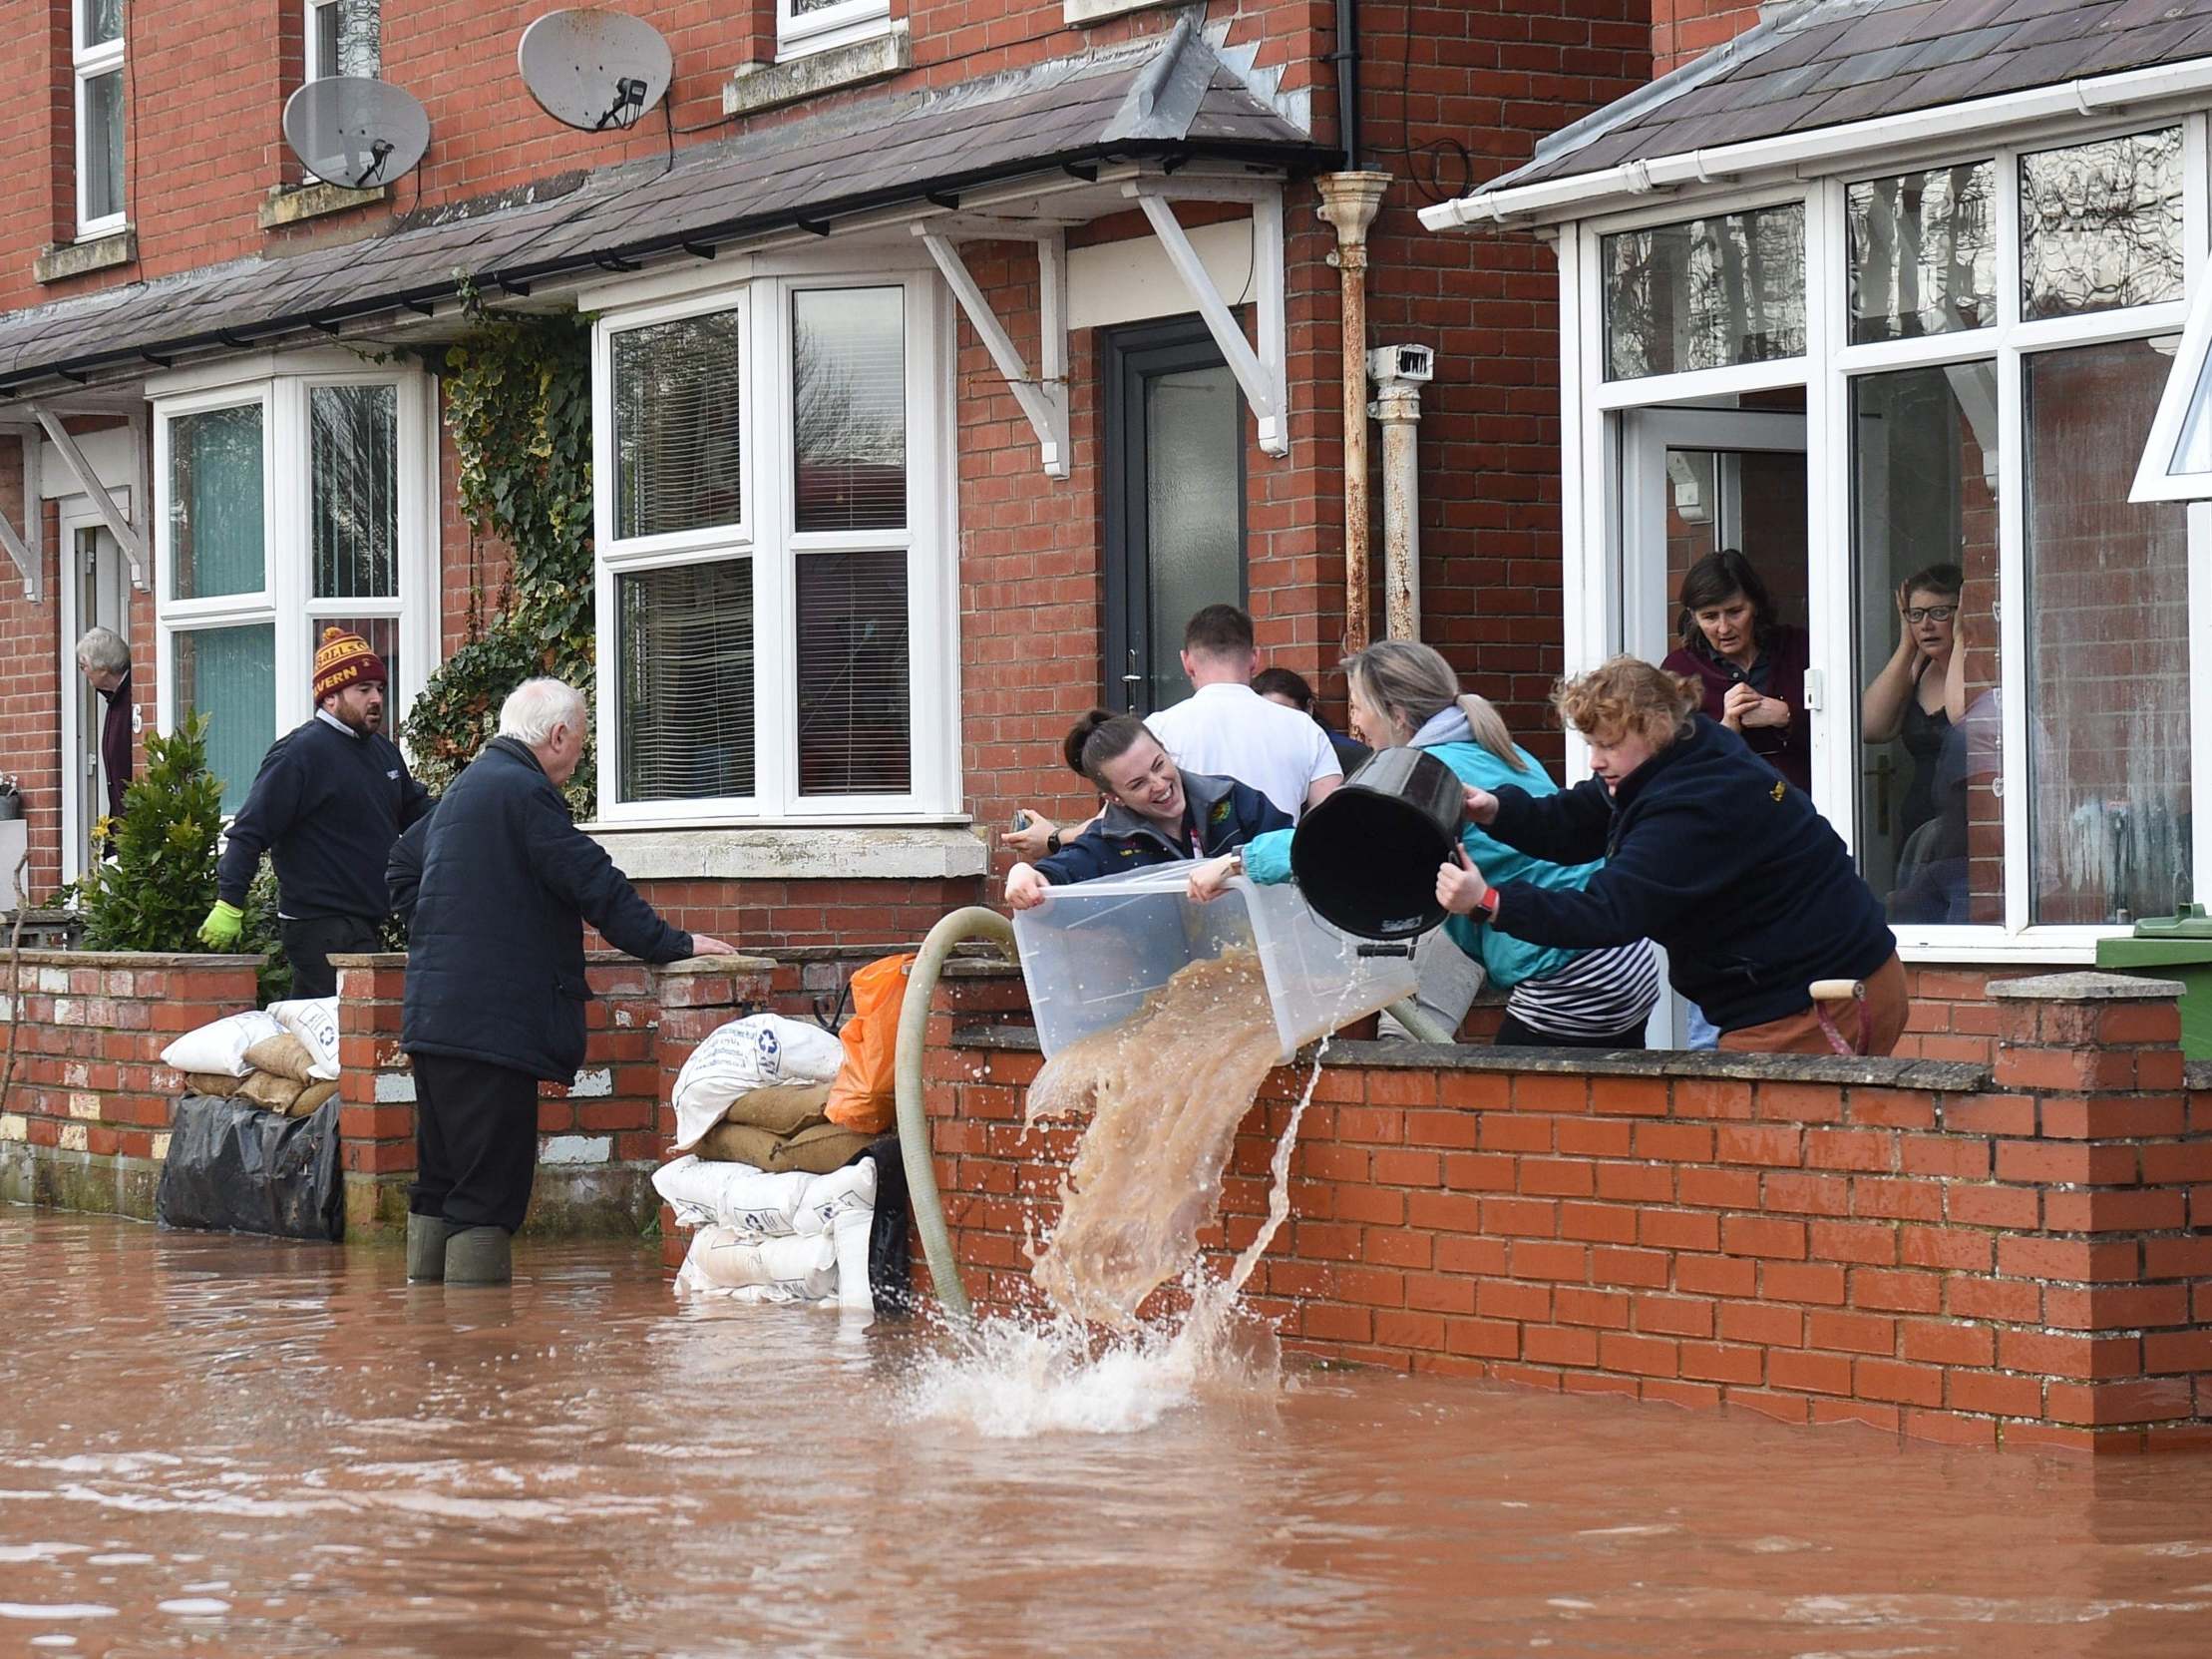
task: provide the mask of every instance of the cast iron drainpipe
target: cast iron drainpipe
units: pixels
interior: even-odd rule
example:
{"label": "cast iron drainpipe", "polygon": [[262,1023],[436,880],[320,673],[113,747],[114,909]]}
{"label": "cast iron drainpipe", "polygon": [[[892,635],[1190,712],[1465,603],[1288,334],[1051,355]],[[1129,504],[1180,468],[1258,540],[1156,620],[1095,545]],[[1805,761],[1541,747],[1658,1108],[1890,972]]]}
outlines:
{"label": "cast iron drainpipe", "polygon": [[1337,233],[1337,248],[1331,256],[1339,268],[1341,325],[1340,359],[1345,555],[1345,649],[1354,652],[1369,643],[1369,568],[1370,514],[1367,459],[1366,236],[1391,176],[1385,172],[1344,172],[1321,176],[1315,184],[1323,202],[1317,212]]}

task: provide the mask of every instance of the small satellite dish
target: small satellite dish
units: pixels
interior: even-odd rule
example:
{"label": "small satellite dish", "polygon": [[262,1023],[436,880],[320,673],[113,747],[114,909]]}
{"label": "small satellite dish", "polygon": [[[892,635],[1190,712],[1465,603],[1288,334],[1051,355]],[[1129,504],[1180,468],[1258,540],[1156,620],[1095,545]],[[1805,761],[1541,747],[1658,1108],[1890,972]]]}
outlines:
{"label": "small satellite dish", "polygon": [[673,68],[669,44],[650,23],[623,13],[586,8],[550,11],[527,27],[518,44],[518,67],[532,96],[551,117],[570,127],[592,132],[633,127],[667,92]]}
{"label": "small satellite dish", "polygon": [[428,147],[431,126],[423,106],[411,93],[381,80],[355,77],[329,77],[306,82],[286,101],[281,128],[293,152],[312,175],[330,184],[351,189],[369,189],[395,180],[419,165]]}

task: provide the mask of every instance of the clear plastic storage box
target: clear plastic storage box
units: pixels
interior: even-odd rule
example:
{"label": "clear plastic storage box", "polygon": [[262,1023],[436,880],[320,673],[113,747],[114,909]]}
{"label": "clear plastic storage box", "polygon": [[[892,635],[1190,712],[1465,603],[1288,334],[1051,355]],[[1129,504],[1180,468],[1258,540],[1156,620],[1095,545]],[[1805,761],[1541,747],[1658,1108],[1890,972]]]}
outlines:
{"label": "clear plastic storage box", "polygon": [[1402,955],[1360,955],[1360,943],[1316,917],[1293,884],[1259,886],[1240,876],[1212,904],[1193,903],[1185,892],[1192,865],[1185,863],[1052,888],[1043,905],[1013,915],[1015,939],[1042,1049],[1047,1056],[1095,1032],[1119,1025],[1136,1015],[1146,997],[1192,961],[1212,959],[1238,947],[1256,950],[1265,973],[1285,1060],[1309,1041],[1415,993],[1417,977],[1413,961]]}

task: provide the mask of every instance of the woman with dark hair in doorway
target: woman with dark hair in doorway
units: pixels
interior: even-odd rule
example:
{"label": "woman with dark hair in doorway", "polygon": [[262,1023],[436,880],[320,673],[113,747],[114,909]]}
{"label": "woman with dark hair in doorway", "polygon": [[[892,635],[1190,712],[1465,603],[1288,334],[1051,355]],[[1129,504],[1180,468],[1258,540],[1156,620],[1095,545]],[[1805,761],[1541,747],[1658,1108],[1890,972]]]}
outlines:
{"label": "woman with dark hair in doorway", "polygon": [[1748,748],[1798,789],[1810,793],[1810,724],[1803,694],[1809,646],[1803,629],[1779,623],[1767,587],[1743,553],[1727,548],[1697,561],[1684,576],[1679,592],[1679,645],[1662,662],[1667,670],[1696,678],[1701,691],[1701,713],[1740,735]]}

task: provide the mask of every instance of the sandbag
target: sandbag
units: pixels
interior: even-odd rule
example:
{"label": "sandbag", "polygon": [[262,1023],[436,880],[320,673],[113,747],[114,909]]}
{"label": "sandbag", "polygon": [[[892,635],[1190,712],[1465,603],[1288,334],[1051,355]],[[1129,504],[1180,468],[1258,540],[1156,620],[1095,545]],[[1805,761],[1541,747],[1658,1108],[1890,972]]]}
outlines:
{"label": "sandbag", "polygon": [[267,1011],[287,1033],[300,1039],[313,1056],[310,1080],[336,1080],[339,1074],[339,1039],[337,999],[335,995],[326,998],[289,1000],[271,1004]]}
{"label": "sandbag", "polygon": [[746,1164],[771,1172],[798,1170],[820,1175],[840,1167],[869,1144],[870,1136],[829,1123],[815,1123],[784,1137],[750,1126],[724,1122],[716,1125],[697,1142],[697,1155],[705,1161]]}
{"label": "sandbag", "polygon": [[873,1136],[890,1128],[896,1115],[896,1056],[898,1030],[910,971],[917,957],[912,953],[877,960],[856,972],[850,981],[854,1013],[839,1033],[842,1058],[824,1114],[835,1124]]}
{"label": "sandbag", "polygon": [[327,1101],[334,1099],[339,1091],[339,1084],[334,1081],[315,1081],[304,1085],[300,1093],[285,1110],[285,1115],[292,1117],[306,1116],[319,1109]]}
{"label": "sandbag", "polygon": [[246,1050],[244,1057],[251,1071],[265,1073],[304,1084],[314,1080],[315,1056],[306,1043],[288,1031],[257,1042]]}
{"label": "sandbag", "polygon": [[233,1098],[247,1100],[284,1115],[290,1115],[289,1109],[308,1085],[299,1079],[268,1071],[256,1070],[240,1081]]}
{"label": "sandbag", "polygon": [[333,1098],[304,1118],[277,1117],[247,1100],[186,1095],[178,1099],[156,1200],[157,1220],[169,1228],[230,1230],[301,1239],[338,1240],[343,1232],[343,1191],[340,1167],[339,1102]]}
{"label": "sandbag", "polygon": [[723,1117],[739,1096],[757,1088],[785,1083],[832,1082],[845,1057],[838,1038],[821,1028],[768,1013],[735,1020],[714,1031],[687,1058],[677,1078],[671,1101],[677,1121],[674,1149],[687,1150]]}
{"label": "sandbag", "polygon": [[724,1121],[752,1126],[778,1134],[788,1134],[809,1125],[827,1121],[825,1110],[832,1084],[824,1082],[771,1085],[753,1089],[736,1096],[724,1115]]}
{"label": "sandbag", "polygon": [[678,1226],[722,1225],[755,1237],[785,1236],[798,1231],[797,1219],[811,1183],[819,1178],[800,1171],[771,1173],[743,1163],[705,1161],[695,1155],[684,1155],[655,1170],[651,1180],[658,1195],[674,1207]]}
{"label": "sandbag", "polygon": [[243,1078],[239,1076],[193,1072],[184,1074],[184,1092],[214,1098],[226,1098],[236,1094]]}
{"label": "sandbag", "polygon": [[246,1050],[264,1039],[283,1035],[283,1027],[270,1015],[255,1009],[218,1020],[180,1036],[162,1051],[162,1063],[184,1073],[207,1073],[239,1077],[250,1069],[245,1059]]}
{"label": "sandbag", "polygon": [[732,1293],[741,1299],[763,1301],[820,1301],[837,1292],[838,1264],[834,1238],[826,1234],[765,1239],[750,1238],[728,1227],[707,1227],[696,1235],[676,1279],[679,1290]]}

